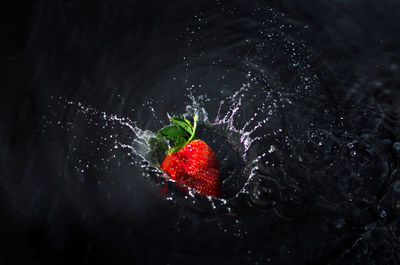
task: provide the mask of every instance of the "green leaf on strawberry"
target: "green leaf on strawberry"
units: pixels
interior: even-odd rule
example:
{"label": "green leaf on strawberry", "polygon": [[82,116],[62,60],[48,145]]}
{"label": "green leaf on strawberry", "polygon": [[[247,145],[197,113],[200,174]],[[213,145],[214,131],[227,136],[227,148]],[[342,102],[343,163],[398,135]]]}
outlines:
{"label": "green leaf on strawberry", "polygon": [[172,117],[171,119],[172,123],[176,125],[176,126],[181,128],[185,130],[190,135],[192,135],[193,131],[192,125],[191,124],[187,119],[183,119],[178,117]]}
{"label": "green leaf on strawberry", "polygon": [[177,141],[178,138],[184,138],[189,136],[190,134],[187,132],[182,128],[175,125],[170,125],[172,126],[168,126],[162,129],[158,132],[157,131],[157,136],[164,137],[168,139],[169,140]]}
{"label": "green leaf on strawberry", "polygon": [[165,138],[174,142],[174,145],[169,149],[168,154],[174,153],[180,150],[188,143],[194,139],[197,125],[197,114],[195,114],[193,120],[193,126],[190,121],[184,118],[183,119],[178,117],[172,117],[171,120],[173,124],[166,127],[157,132],[157,136],[161,137],[165,137]]}

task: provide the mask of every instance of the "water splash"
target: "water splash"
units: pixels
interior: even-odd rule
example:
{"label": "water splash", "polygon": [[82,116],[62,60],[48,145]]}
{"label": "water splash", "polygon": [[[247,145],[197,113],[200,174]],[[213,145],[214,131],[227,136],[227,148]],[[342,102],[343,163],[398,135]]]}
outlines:
{"label": "water splash", "polygon": [[[234,198],[238,197],[240,193],[248,193],[249,191],[245,187],[253,176],[258,168],[255,164],[260,157],[265,157],[265,153],[250,161],[248,156],[252,146],[256,142],[261,139],[261,136],[253,136],[256,132],[266,126],[270,118],[274,113],[277,106],[276,100],[271,99],[270,105],[263,101],[249,120],[245,121],[241,126],[236,125],[242,121],[242,116],[244,105],[241,103],[252,98],[252,89],[250,83],[246,83],[230,96],[226,96],[221,99],[210,100],[206,95],[198,95],[193,86],[188,88],[186,110],[184,114],[176,113],[168,113],[167,116],[176,115],[187,117],[191,117],[195,113],[199,113],[199,124],[205,126],[220,135],[232,146],[234,151],[237,152],[243,162],[243,168],[239,168],[239,174],[245,175],[240,179],[245,179],[240,185],[234,193]],[[131,158],[131,164],[142,168],[145,176],[155,178],[160,185],[166,185],[162,180],[167,180],[169,184],[175,182],[160,170],[157,162],[151,159],[149,141],[155,134],[152,130],[141,129],[139,125],[128,117],[119,117],[114,114],[110,114],[79,102],[68,101],[64,103],[69,107],[76,108],[77,113],[84,116],[88,120],[87,124],[97,126],[104,130],[114,130],[117,125],[126,129],[130,132],[131,136],[126,138],[130,141],[123,141],[118,134],[112,133],[107,137],[101,138],[105,145],[109,145],[109,157],[101,160],[108,164],[113,159],[118,161],[118,149],[125,149],[125,155]],[[209,115],[204,104],[211,101],[219,106],[217,114],[210,123]],[[153,115],[152,119],[157,121],[162,124],[163,122],[156,115],[152,101],[149,101],[142,105],[142,108],[147,108]],[[207,197],[211,204],[212,209],[216,210],[215,200],[219,201],[219,205],[226,205],[228,201],[226,198],[218,199]],[[185,198],[192,200],[198,195],[196,191],[189,188],[189,197]],[[232,176],[228,176],[228,180],[223,181],[223,183],[237,182]],[[69,130],[73,130],[74,124],[68,122]],[[178,192],[172,187],[172,194],[178,194]],[[268,92],[266,92],[267,98],[271,98]],[[94,121],[101,118],[102,122]],[[214,138],[212,142],[218,144]],[[78,162],[83,161],[78,158]],[[166,197],[170,199],[171,195]],[[75,146],[72,150],[76,150]]]}

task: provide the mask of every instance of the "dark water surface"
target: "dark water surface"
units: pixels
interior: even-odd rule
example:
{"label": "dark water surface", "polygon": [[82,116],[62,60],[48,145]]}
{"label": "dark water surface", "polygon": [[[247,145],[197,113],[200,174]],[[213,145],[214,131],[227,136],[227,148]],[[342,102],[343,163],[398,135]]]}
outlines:
{"label": "dark water surface", "polygon": [[[400,2],[396,1],[109,1],[37,1],[4,14],[6,47],[1,54],[1,65],[5,83],[1,91],[0,150],[0,264],[90,264],[94,263],[135,264],[400,264],[400,34]],[[157,169],[157,161],[150,156],[147,142],[154,132],[168,124],[168,115],[190,116],[199,113],[199,137],[209,143],[217,155],[221,172],[222,198],[205,198],[193,192],[185,195]],[[167,186],[167,193],[159,191]]]}

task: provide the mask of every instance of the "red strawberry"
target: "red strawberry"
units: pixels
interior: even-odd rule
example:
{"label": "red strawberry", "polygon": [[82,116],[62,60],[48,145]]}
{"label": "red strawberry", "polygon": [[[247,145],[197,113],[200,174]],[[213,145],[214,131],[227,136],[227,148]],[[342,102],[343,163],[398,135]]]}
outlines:
{"label": "red strawberry", "polygon": [[171,148],[161,164],[161,168],[180,184],[190,187],[200,192],[205,195],[210,195],[218,198],[220,194],[220,186],[218,165],[215,153],[212,150],[203,140],[194,140],[197,123],[197,115],[194,116],[194,126],[188,120],[175,117],[171,118],[173,125],[165,127],[156,134],[162,136],[174,141],[175,145]]}

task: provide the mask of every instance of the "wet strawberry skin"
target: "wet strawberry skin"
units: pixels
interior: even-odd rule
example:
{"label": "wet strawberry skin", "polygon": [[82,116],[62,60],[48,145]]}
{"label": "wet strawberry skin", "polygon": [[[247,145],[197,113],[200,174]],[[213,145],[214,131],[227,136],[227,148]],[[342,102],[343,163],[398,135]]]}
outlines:
{"label": "wet strawberry skin", "polygon": [[210,195],[219,198],[220,192],[219,171],[216,156],[212,149],[203,141],[199,140],[193,140],[187,144],[177,152],[173,153],[167,155],[161,164],[161,168],[179,183],[190,187],[206,195]]}

